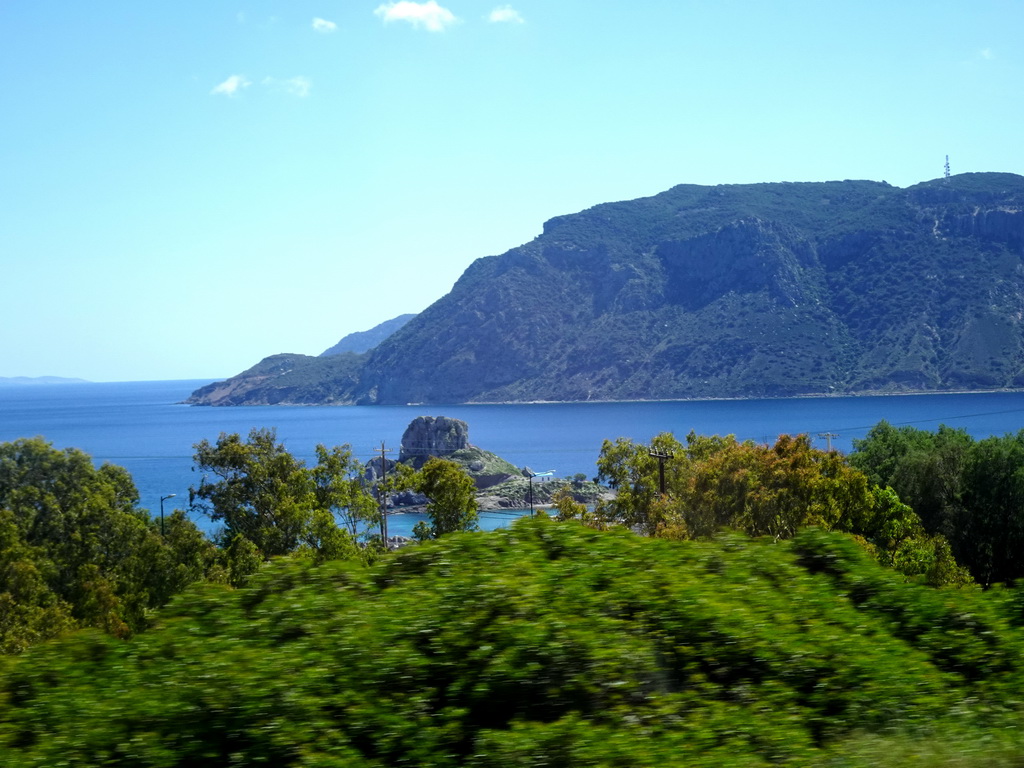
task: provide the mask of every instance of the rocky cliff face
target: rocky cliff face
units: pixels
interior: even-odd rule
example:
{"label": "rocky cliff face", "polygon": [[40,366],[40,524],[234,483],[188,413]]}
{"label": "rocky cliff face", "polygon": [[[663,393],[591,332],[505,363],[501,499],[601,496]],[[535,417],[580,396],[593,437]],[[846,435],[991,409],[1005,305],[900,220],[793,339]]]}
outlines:
{"label": "rocky cliff face", "polygon": [[[929,391],[1024,387],[1024,178],[1010,174],[967,174],[903,189],[868,181],[704,187],[682,185],[650,198],[603,205],[548,221],[540,238],[503,255],[478,260],[469,267],[451,291],[340,375],[322,374],[316,387],[289,391],[284,397],[307,397],[318,387],[336,402],[410,403],[772,396],[873,391]],[[274,383],[264,376],[259,385],[263,400]]]}
{"label": "rocky cliff face", "polygon": [[418,469],[431,457],[446,457],[458,451],[469,447],[468,427],[465,421],[443,416],[438,417],[420,416],[411,422],[403,434],[399,462],[408,463]]}

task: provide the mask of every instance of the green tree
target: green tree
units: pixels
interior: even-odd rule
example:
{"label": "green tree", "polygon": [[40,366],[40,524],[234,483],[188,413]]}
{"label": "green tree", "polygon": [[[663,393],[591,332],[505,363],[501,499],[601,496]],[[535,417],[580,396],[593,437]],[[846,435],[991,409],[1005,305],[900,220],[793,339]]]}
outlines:
{"label": "green tree", "polygon": [[77,625],[71,614],[72,606],[62,599],[50,588],[49,581],[55,568],[40,548],[31,548],[24,542],[10,510],[0,510],[0,653],[7,654],[20,652],[43,640],[58,636]]}
{"label": "green tree", "polygon": [[[613,522],[638,530],[646,535],[656,535],[660,528],[668,526],[677,527],[681,519],[683,505],[682,500],[688,496],[686,488],[689,477],[689,462],[686,449],[669,432],[655,436],[649,447],[624,438],[613,441],[605,440],[598,460],[598,480],[607,484],[616,491],[616,498],[597,504],[597,517],[607,523]],[[666,496],[676,503],[666,502],[660,492],[660,469],[658,460],[651,453],[672,456],[666,462]]]}
{"label": "green tree", "polygon": [[[1024,433],[989,438],[977,442],[963,431],[942,426],[934,433],[907,427],[896,428],[882,421],[872,429],[864,440],[854,442],[855,451],[850,456],[851,463],[894,489],[902,501],[911,506],[920,518],[926,535],[948,538],[948,550],[983,586],[1024,577],[1024,492]],[[941,543],[936,543],[936,553],[943,551]]]}
{"label": "green tree", "polygon": [[962,508],[956,520],[956,536],[954,540],[954,552],[983,585],[1010,581],[1024,577],[1024,429],[1014,435],[994,436],[978,442],[972,448],[965,463],[962,480]]}
{"label": "green tree", "polygon": [[[353,457],[349,445],[329,448],[319,443],[316,447],[317,463],[311,470],[316,504],[319,509],[329,511],[354,540],[367,527],[380,522],[380,505],[369,491],[361,475],[362,467]],[[313,524],[322,530],[324,521]]]}
{"label": "green tree", "polygon": [[929,534],[941,533],[951,538],[957,533],[955,520],[960,514],[961,481],[965,461],[974,441],[965,431],[941,425],[935,433],[906,426],[897,428],[883,420],[870,430],[864,440],[853,440],[854,451],[848,457],[849,463],[866,474],[873,485],[893,488],[902,501],[912,507]]}
{"label": "green tree", "polygon": [[74,626],[94,626],[123,637],[145,628],[150,612],[190,583],[203,578],[215,561],[214,547],[184,515],[172,515],[168,537],[163,537],[147,511],[136,508],[137,494],[132,478],[124,469],[107,463],[97,469],[87,455],[75,449],[58,450],[38,437],[0,444],[0,596],[1,645],[10,652]]}
{"label": "green tree", "polygon": [[[225,525],[219,539],[227,550],[229,583],[242,583],[250,574],[254,550],[263,560],[301,550],[319,561],[355,555],[354,533],[360,524],[374,516],[374,498],[362,487],[358,465],[347,446],[334,447],[316,446],[318,463],[309,469],[279,442],[273,429],[253,429],[245,441],[237,434],[222,433],[214,445],[205,440],[196,444],[195,464],[204,474],[198,488],[190,488],[191,506]],[[336,524],[339,518],[343,521],[344,529]],[[239,536],[253,546],[244,546]]]}
{"label": "green tree", "polygon": [[[274,429],[252,429],[246,442],[237,434],[222,433],[214,444],[205,439],[195,445],[194,461],[197,469],[204,473],[199,486],[190,489],[190,504],[213,520],[225,524],[221,540],[230,543],[238,534],[252,542],[266,558],[291,552],[299,546],[303,535],[310,525],[316,502],[316,490],[313,479],[301,461],[292,456],[278,440]],[[216,479],[209,480],[206,473],[212,474]]]}
{"label": "green tree", "polygon": [[[855,534],[867,542],[882,561],[909,576],[918,576],[937,583],[962,583],[968,579],[949,554],[949,544],[942,536],[927,534],[916,514],[890,489],[873,488],[864,473],[851,466],[841,454],[814,449],[807,435],[781,435],[773,446],[738,441],[732,436],[699,436],[691,432],[684,447],[669,434],[658,435],[649,447],[626,440],[605,441],[598,464],[601,477],[617,490],[616,498],[598,505],[602,521],[622,524],[647,535],[671,538],[709,538],[724,529],[738,529],[751,536],[768,536],[776,540],[792,538],[801,529],[812,526]],[[658,460],[652,454],[671,457],[665,460],[665,495],[660,492],[661,478]]]}
{"label": "green tree", "polygon": [[414,536],[420,540],[437,538],[447,533],[476,530],[477,526],[477,510],[475,496],[475,486],[472,479],[458,463],[437,457],[431,457],[416,474],[415,487],[428,498],[427,513],[430,518],[430,525],[420,521],[414,529]]}

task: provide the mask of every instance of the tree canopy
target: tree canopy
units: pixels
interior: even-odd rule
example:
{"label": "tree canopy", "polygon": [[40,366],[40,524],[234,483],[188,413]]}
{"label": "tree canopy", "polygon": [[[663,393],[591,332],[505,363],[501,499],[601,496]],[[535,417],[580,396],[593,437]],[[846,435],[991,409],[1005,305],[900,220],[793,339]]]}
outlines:
{"label": "tree canopy", "polygon": [[[283,555],[305,547],[319,559],[331,559],[351,552],[360,523],[376,517],[376,502],[358,479],[359,467],[347,446],[316,446],[318,463],[311,468],[290,453],[277,438],[274,429],[252,429],[246,441],[237,433],[222,433],[214,444],[205,439],[196,444],[194,460],[197,469],[204,473],[198,486],[190,489],[192,507],[225,526],[219,536],[224,545],[243,538],[264,558]],[[249,549],[239,542],[234,548],[239,552]]]}
{"label": "tree canopy", "polygon": [[475,495],[475,486],[472,479],[458,463],[437,457],[431,457],[416,474],[412,481],[416,489],[428,498],[427,511],[431,523],[418,523],[413,534],[419,539],[436,538],[445,534],[476,529],[478,516]]}
{"label": "tree canopy", "polygon": [[136,507],[138,493],[127,471],[108,463],[96,468],[86,454],[74,449],[58,450],[38,437],[0,444],[0,651],[11,653],[76,627],[97,627],[122,637],[145,628],[150,611],[190,583],[208,576],[214,567],[215,548],[179,510],[168,517],[164,537],[148,513]]}
{"label": "tree canopy", "polygon": [[749,535],[787,539],[808,526],[852,533],[864,538],[881,560],[909,575],[920,575],[936,583],[960,583],[969,579],[951,557],[948,544],[941,536],[927,534],[915,512],[888,489],[871,485],[866,474],[851,466],[841,454],[813,448],[807,435],[781,435],[773,446],[738,441],[732,436],[699,436],[691,432],[683,445],[667,432],[654,438],[649,446],[627,440],[605,441],[598,462],[599,476],[617,490],[616,497],[599,504],[596,517],[605,524],[618,523],[648,535],[676,538],[707,538],[724,529],[738,529]]}
{"label": "tree canopy", "polygon": [[1024,577],[1024,431],[976,441],[964,431],[943,426],[933,433],[908,426],[895,427],[883,421],[874,427],[863,440],[856,440],[848,461],[877,482],[891,486],[900,497],[918,513],[926,532],[947,537],[953,554],[983,586]]}

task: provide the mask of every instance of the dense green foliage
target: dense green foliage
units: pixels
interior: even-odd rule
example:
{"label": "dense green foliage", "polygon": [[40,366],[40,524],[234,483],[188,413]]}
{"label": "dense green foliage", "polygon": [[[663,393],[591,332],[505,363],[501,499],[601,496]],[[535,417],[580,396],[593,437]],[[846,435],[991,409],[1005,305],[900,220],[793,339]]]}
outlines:
{"label": "dense green foliage", "polygon": [[1019,592],[935,589],[906,583],[845,536],[806,529],[787,542],[732,537],[706,542],[656,540],[540,519],[521,521],[506,531],[454,535],[397,553],[367,570],[298,558],[271,563],[247,588],[195,587],[173,602],[154,629],[125,643],[99,634],[81,634],[33,649],[0,667],[0,749],[6,766],[387,766],[735,766],[1018,765],[1023,748],[1020,690],[1024,690],[1023,600]]}
{"label": "dense green foliage", "polygon": [[0,445],[0,653],[0,732],[4,766],[387,766],[642,766],[659,765],[758,766],[1020,766],[1024,746],[1024,590],[970,586],[948,543],[982,584],[1012,579],[1021,561],[1024,433],[976,442],[961,431],[897,429],[882,422],[846,457],[812,448],[808,438],[783,436],[772,446],[690,434],[684,445],[665,433],[648,445],[605,441],[598,474],[619,492],[589,511],[563,482],[554,498],[560,523],[539,517],[490,534],[456,532],[475,528],[474,482],[460,463],[432,457],[420,470],[388,471],[389,489],[415,489],[428,496],[431,523],[418,530],[423,543],[392,554],[356,547],[355,534],[379,513],[348,448],[317,446],[317,464],[306,468],[267,429],[196,444],[196,466],[204,473],[193,500],[225,528],[214,546],[179,512],[169,517],[166,537],[137,501],[127,472],[33,439]]}
{"label": "dense green foliage", "polygon": [[74,449],[58,450],[39,438],[0,444],[0,653],[12,653],[76,627],[96,627],[123,637],[145,628],[151,611],[191,582],[217,575],[215,548],[179,510],[166,519],[165,536],[147,512],[136,507],[137,490],[125,469],[107,464],[96,469],[88,455]]}
{"label": "dense green foliage", "polygon": [[993,174],[966,174],[905,189],[870,181],[702,186],[682,185],[652,197],[603,205],[549,221],[535,241],[472,264],[449,293],[342,372],[338,362],[271,358],[237,377],[197,392],[194,402],[221,404],[364,402],[388,404],[557,400],[658,399],[877,391],[980,389],[1024,386],[1024,324],[1018,309],[1024,290],[1024,176]]}
{"label": "dense green foliage", "polygon": [[430,520],[429,524],[420,521],[414,529],[414,536],[421,540],[436,538],[445,534],[476,529],[477,519],[477,509],[475,495],[475,486],[472,479],[457,462],[436,457],[430,457],[416,475],[413,487],[428,498],[426,510]]}
{"label": "dense green foliage", "polygon": [[849,458],[851,464],[862,470],[875,482],[891,486],[903,501],[917,511],[927,531],[947,536],[957,560],[983,585],[1014,580],[1024,576],[1024,431],[976,441],[964,431],[942,426],[935,433],[910,427],[896,427],[882,421],[872,429],[865,439],[854,441],[854,451]]}
{"label": "dense green foliage", "polygon": [[[253,429],[245,441],[236,433],[222,433],[215,444],[205,440],[196,444],[194,460],[197,469],[204,473],[198,487],[190,489],[191,507],[224,524],[219,539],[225,545],[239,539],[247,541],[265,558],[290,553],[301,547],[313,553],[318,560],[343,557],[354,549],[354,532],[360,522],[373,518],[377,503],[358,479],[359,468],[347,446],[328,449],[322,445],[317,446],[318,464],[311,469],[287,451],[272,429]],[[343,520],[345,528],[337,526],[338,518]]]}
{"label": "dense green foliage", "polygon": [[[889,487],[870,484],[867,475],[850,466],[841,454],[813,449],[807,436],[781,435],[773,446],[738,441],[733,437],[704,437],[689,433],[684,446],[668,433],[657,436],[648,447],[626,439],[604,442],[598,464],[600,476],[618,491],[615,498],[600,503],[593,514],[577,509],[579,518],[600,528],[619,523],[647,535],[674,538],[706,538],[726,529],[740,530],[749,535],[786,539],[809,526],[856,534],[882,562],[910,576],[921,576],[931,584],[965,583],[970,577],[957,565],[943,536],[927,533],[918,516]],[[570,505],[561,510],[561,517],[575,516]]]}

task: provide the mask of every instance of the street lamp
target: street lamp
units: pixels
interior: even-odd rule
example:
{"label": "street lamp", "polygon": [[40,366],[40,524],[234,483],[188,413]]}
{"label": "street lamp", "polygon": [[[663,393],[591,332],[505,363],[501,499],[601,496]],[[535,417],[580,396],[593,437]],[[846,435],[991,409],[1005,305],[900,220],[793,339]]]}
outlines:
{"label": "street lamp", "polygon": [[175,497],[177,495],[172,493],[168,495],[160,497],[160,518],[161,536],[164,536],[164,508],[163,504],[165,500]]}
{"label": "street lamp", "polygon": [[550,476],[554,475],[556,470],[550,470],[540,473],[535,473],[531,471],[528,472],[529,493],[531,516],[535,515],[533,494],[532,487],[532,482],[533,478]]}

